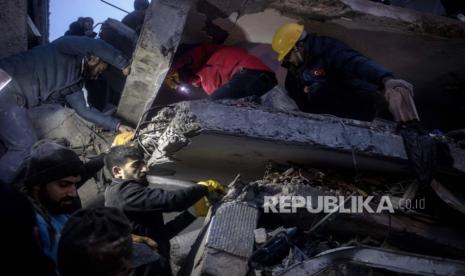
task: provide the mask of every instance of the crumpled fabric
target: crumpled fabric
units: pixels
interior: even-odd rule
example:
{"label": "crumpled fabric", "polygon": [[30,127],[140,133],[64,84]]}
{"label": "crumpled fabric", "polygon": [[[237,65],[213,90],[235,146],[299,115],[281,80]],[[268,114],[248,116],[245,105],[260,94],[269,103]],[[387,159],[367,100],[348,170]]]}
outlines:
{"label": "crumpled fabric", "polygon": [[405,122],[415,120],[419,120],[418,114],[413,98],[413,85],[406,81],[399,79],[391,79],[385,82],[385,97],[389,105],[389,109],[394,117],[395,121],[400,122]]}

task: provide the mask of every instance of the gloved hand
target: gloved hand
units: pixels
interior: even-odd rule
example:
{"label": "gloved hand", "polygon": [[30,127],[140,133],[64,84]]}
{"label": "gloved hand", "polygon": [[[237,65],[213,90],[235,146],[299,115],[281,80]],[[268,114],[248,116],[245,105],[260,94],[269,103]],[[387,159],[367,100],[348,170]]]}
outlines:
{"label": "gloved hand", "polygon": [[205,181],[201,181],[196,183],[207,187],[209,192],[216,192],[221,194],[225,194],[225,189],[223,185],[219,182],[215,180],[207,180]]}
{"label": "gloved hand", "polygon": [[389,110],[393,115],[395,120],[399,122],[404,122],[414,120],[419,120],[419,118],[415,105],[413,98],[413,85],[408,82],[404,80],[398,79],[389,78],[384,81],[384,89],[385,87],[384,95],[389,105]]}
{"label": "gloved hand", "polygon": [[165,84],[171,89],[175,90],[181,82],[180,80],[179,73],[176,71],[169,73],[165,80]]}
{"label": "gloved hand", "polygon": [[194,215],[197,217],[204,217],[207,215],[209,208],[208,202],[205,197],[203,197],[193,205],[194,211]]}
{"label": "gloved hand", "polygon": [[112,144],[111,147],[122,145],[124,145],[130,142],[134,137],[134,132],[130,131],[131,132],[123,132],[117,135],[116,136],[114,139]]}
{"label": "gloved hand", "polygon": [[148,237],[131,234],[132,242],[135,243],[143,243],[147,245],[151,248],[153,249],[157,249],[158,245],[155,241],[149,238]]}

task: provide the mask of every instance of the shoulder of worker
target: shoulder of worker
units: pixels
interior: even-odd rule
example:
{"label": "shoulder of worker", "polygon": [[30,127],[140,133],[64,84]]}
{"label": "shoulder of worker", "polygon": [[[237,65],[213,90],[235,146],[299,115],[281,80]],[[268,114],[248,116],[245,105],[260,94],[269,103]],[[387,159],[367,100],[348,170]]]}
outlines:
{"label": "shoulder of worker", "polygon": [[337,49],[348,48],[350,48],[346,43],[338,39],[331,37],[325,36],[321,36],[314,34],[309,34],[308,38],[306,38],[305,42],[305,46],[307,50],[311,51],[312,55],[317,55],[326,52]]}

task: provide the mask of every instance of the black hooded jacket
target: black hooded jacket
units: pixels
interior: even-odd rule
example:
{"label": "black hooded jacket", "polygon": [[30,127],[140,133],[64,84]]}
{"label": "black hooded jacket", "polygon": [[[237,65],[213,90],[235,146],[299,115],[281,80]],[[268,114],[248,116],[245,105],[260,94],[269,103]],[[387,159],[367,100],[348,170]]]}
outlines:
{"label": "black hooded jacket", "polygon": [[148,185],[132,180],[127,180],[113,179],[113,182],[105,189],[105,206],[118,208],[124,211],[131,222],[134,234],[149,237],[157,242],[159,253],[163,256],[169,259],[169,240],[178,233],[180,229],[185,227],[192,222],[195,218],[187,212],[183,213],[174,220],[164,225],[163,212],[175,212],[184,211],[203,197],[207,195],[208,190],[205,186],[197,185],[183,189],[172,191],[168,191],[161,189],[148,187]]}

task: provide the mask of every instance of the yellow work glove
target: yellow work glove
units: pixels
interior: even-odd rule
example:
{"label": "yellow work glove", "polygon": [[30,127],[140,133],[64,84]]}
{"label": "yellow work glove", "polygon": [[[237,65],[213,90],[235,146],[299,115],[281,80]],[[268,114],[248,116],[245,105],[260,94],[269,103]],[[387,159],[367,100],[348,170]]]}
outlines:
{"label": "yellow work glove", "polygon": [[181,82],[180,79],[178,72],[171,72],[173,73],[169,73],[165,80],[165,84],[170,88],[174,90],[176,89]]}
{"label": "yellow work glove", "polygon": [[216,192],[222,194],[226,193],[225,192],[225,189],[223,185],[219,182],[215,180],[207,180],[205,181],[201,181],[196,183],[207,187],[209,192]]}
{"label": "yellow work glove", "polygon": [[207,215],[209,208],[207,201],[205,197],[203,197],[193,205],[194,210],[196,218],[197,217],[204,217]]}
{"label": "yellow work glove", "polygon": [[130,142],[134,137],[134,132],[122,132],[115,137],[111,146],[113,147],[116,146],[124,145]]}
{"label": "yellow work glove", "polygon": [[143,243],[147,245],[151,248],[153,249],[157,249],[158,245],[155,241],[149,238],[148,237],[131,234],[132,242],[135,243]]}

